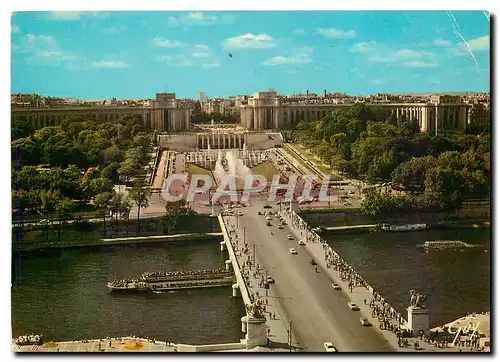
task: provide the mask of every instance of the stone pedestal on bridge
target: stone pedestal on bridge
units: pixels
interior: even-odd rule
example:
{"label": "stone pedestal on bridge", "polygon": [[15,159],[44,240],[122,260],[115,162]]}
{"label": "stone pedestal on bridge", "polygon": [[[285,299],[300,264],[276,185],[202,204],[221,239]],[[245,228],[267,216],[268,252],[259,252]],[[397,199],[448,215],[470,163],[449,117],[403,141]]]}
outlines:
{"label": "stone pedestal on bridge", "polygon": [[241,294],[240,289],[238,284],[237,283],[232,285],[232,295],[233,297],[237,297],[241,296]]}
{"label": "stone pedestal on bridge", "polygon": [[226,248],[225,241],[221,241],[220,243],[220,247],[221,253],[223,250],[224,252]]}
{"label": "stone pedestal on bridge", "polygon": [[231,267],[231,260],[226,260],[225,263],[226,271],[229,271]]}
{"label": "stone pedestal on bridge", "polygon": [[414,336],[418,336],[422,330],[427,337],[430,332],[429,328],[428,311],[427,309],[416,307],[411,306],[407,308],[408,314],[408,328]]}
{"label": "stone pedestal on bridge", "polygon": [[221,214],[222,212],[222,206],[219,204],[217,203],[212,205],[212,209],[211,216],[214,217],[215,217]]}
{"label": "stone pedestal on bridge", "polygon": [[266,319],[265,317],[259,318],[247,315],[241,319],[242,321],[242,330],[244,329],[243,324],[246,324],[246,333],[245,340],[247,345],[247,349],[253,348],[257,346],[266,346],[268,338],[267,337],[267,330]]}

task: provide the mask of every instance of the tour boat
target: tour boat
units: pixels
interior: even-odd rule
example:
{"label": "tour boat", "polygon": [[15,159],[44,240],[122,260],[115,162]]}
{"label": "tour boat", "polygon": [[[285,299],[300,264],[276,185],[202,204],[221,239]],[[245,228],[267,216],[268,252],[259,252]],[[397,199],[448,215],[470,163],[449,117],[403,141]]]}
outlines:
{"label": "tour boat", "polygon": [[427,241],[423,244],[417,245],[417,247],[427,249],[431,249],[435,250],[457,248],[465,248],[476,247],[476,245],[469,244],[458,240],[437,240],[433,241]]}
{"label": "tour boat", "polygon": [[158,291],[167,291],[213,287],[228,286],[233,284],[233,273],[224,269],[218,269],[214,270],[185,271],[181,272],[167,272],[143,273],[140,278],[134,279],[112,280],[106,285],[111,291],[149,292]]}
{"label": "tour boat", "polygon": [[382,224],[381,229],[381,230],[388,231],[410,231],[423,230],[428,228],[428,224],[414,224],[396,225]]}

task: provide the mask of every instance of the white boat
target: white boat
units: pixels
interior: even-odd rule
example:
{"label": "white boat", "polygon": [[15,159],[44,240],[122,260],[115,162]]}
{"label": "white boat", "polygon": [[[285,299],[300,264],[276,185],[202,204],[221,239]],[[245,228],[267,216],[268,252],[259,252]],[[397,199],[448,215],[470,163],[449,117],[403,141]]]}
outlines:
{"label": "white boat", "polygon": [[427,241],[423,244],[417,245],[417,247],[422,248],[429,250],[429,249],[434,250],[449,249],[456,248],[454,249],[477,247],[477,245],[470,244],[457,240],[438,240],[434,241]]}
{"label": "white boat", "polygon": [[381,229],[381,230],[388,231],[410,231],[423,230],[428,228],[428,224],[414,224],[396,225],[382,224]]}

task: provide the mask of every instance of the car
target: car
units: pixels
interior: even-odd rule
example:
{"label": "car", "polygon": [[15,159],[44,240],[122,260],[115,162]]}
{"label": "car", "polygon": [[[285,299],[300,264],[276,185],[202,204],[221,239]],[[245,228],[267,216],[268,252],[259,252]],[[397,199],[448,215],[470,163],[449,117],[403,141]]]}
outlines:
{"label": "car", "polygon": [[243,216],[244,214],[240,211],[236,214],[238,214],[238,216]]}
{"label": "car", "polygon": [[359,311],[361,309],[353,302],[348,302],[348,305],[351,310],[355,311]]}
{"label": "car", "polygon": [[295,250],[297,249],[291,248],[289,250],[290,254],[294,254],[294,255],[299,253]]}
{"label": "car", "polygon": [[286,221],[282,220],[282,225],[287,225]]}
{"label": "car", "polygon": [[50,222],[46,219],[42,219],[38,221],[37,220],[37,224],[47,224]]}
{"label": "car", "polygon": [[258,211],[258,214],[259,216],[262,215],[264,214],[260,211]]}
{"label": "car", "polygon": [[334,346],[332,342],[325,342],[324,345],[325,351],[328,352],[338,352],[338,351]]}
{"label": "car", "polygon": [[314,259],[310,259],[311,266],[312,265],[317,265],[316,261]]}
{"label": "car", "polygon": [[281,230],[285,228],[281,225],[280,226],[279,224],[278,229],[282,229]]}
{"label": "car", "polygon": [[292,235],[288,235],[287,238],[289,240],[294,240],[294,237]]}
{"label": "car", "polygon": [[272,208],[272,206],[271,206],[267,204],[263,206],[263,208],[268,209]]}
{"label": "car", "polygon": [[334,283],[331,284],[331,285],[334,290],[341,290],[341,288],[338,284]]}
{"label": "car", "polygon": [[267,276],[266,281],[268,284],[274,284],[275,282],[274,278],[271,276]]}
{"label": "car", "polygon": [[272,220],[272,217],[271,216],[267,216],[266,219],[267,220]]}
{"label": "car", "polygon": [[363,317],[360,318],[360,324],[361,322],[362,326],[369,326],[371,325],[367,318]]}
{"label": "car", "polygon": [[268,226],[272,226],[272,223],[268,221],[266,224]]}
{"label": "car", "polygon": [[302,240],[298,240],[298,244],[302,246],[306,245],[304,244],[306,243]]}

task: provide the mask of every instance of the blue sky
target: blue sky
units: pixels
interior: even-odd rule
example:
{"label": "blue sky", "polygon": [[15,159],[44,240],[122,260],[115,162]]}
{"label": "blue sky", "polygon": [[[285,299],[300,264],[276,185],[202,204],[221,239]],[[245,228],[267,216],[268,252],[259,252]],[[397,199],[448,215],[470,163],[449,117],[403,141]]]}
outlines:
{"label": "blue sky", "polygon": [[319,93],[324,90],[354,94],[411,92],[490,91],[490,30],[489,15],[481,11],[361,11],[229,12],[17,12],[12,17],[12,92],[32,93],[85,99],[116,98],[152,98],[156,92],[176,92],[178,97],[194,97],[203,90],[210,97],[248,94],[273,88],[283,94],[311,91]]}

